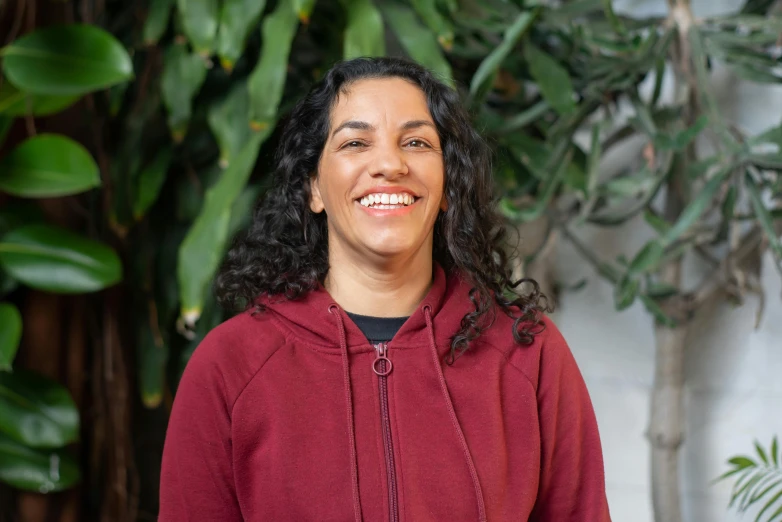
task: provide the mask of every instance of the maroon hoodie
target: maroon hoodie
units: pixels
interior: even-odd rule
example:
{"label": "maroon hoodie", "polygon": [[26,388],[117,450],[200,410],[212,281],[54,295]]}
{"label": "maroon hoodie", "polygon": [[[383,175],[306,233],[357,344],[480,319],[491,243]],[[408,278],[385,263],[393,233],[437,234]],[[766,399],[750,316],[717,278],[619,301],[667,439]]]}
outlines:
{"label": "maroon hoodie", "polygon": [[[499,312],[495,322],[453,365],[444,364],[450,341],[470,307],[468,284],[436,267],[433,286],[421,304],[387,345],[374,347],[323,288],[296,301],[268,302],[268,311],[259,314],[243,313],[215,328],[196,350],[185,371],[174,402],[163,455],[159,518],[160,522],[209,521],[319,521],[471,521],[610,522],[605,493],[603,463],[597,425],[587,390],[570,350],[554,324],[544,317],[545,329],[529,347],[515,344],[511,335],[512,319]],[[378,358],[383,350],[390,364]]]}

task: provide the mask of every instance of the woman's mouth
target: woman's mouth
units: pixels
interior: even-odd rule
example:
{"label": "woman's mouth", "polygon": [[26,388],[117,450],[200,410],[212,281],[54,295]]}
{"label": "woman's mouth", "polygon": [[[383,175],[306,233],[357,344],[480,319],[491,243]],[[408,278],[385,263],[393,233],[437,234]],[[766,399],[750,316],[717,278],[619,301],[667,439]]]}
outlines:
{"label": "woman's mouth", "polygon": [[387,210],[403,208],[413,204],[419,199],[408,193],[395,193],[391,194],[385,193],[377,193],[375,194],[370,194],[361,198],[358,202],[363,206],[372,209]]}

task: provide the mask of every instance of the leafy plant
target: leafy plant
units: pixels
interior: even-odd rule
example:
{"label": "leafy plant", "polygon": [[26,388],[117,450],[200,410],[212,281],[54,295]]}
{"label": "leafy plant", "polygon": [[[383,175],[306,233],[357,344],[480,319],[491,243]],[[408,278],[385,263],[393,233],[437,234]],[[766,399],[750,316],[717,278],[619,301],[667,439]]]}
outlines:
{"label": "leafy plant", "polygon": [[722,481],[732,477],[734,481],[729,506],[742,513],[753,507],[760,508],[754,522],[772,522],[782,520],[782,465],[777,438],[774,437],[768,450],[755,441],[756,457],[746,456],[735,456],[728,460],[731,469],[719,477],[716,481]]}

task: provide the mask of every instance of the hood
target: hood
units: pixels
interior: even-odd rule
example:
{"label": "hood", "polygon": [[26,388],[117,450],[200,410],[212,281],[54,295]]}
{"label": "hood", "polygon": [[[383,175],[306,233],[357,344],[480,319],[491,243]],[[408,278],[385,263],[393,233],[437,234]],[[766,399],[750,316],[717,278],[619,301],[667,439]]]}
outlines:
{"label": "hood", "polygon": [[[340,330],[344,325],[345,343],[349,353],[359,353],[373,350],[365,336],[323,286],[319,286],[296,300],[289,300],[281,296],[264,296],[258,299],[258,303],[266,307],[280,326],[307,344],[321,349],[337,353],[341,352]],[[462,318],[473,308],[469,298],[470,285],[457,273],[449,274],[436,262],[433,267],[433,282],[429,292],[397,333],[393,340],[395,347],[429,346],[431,334],[428,330],[424,310],[428,308],[433,323],[435,336],[438,345],[449,344],[451,337],[458,331]],[[338,312],[341,322],[332,312]]]}

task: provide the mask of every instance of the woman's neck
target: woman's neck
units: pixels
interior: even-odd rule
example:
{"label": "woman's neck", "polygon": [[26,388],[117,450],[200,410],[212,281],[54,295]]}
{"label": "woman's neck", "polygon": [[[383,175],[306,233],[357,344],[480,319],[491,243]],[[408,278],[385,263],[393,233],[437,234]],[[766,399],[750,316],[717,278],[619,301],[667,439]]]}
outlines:
{"label": "woman's neck", "polygon": [[433,264],[431,252],[421,252],[412,259],[399,260],[379,265],[352,262],[349,256],[337,256],[331,255],[329,272],[324,283],[325,288],[336,302],[346,311],[368,316],[383,317],[405,317],[412,314],[427,294],[432,284]]}

